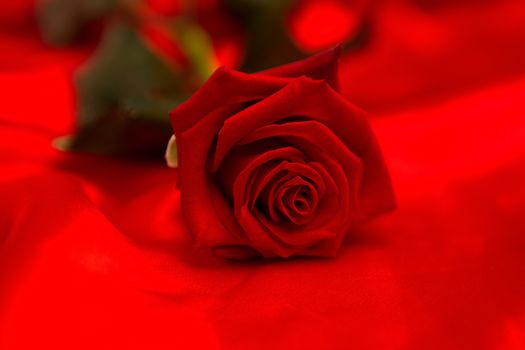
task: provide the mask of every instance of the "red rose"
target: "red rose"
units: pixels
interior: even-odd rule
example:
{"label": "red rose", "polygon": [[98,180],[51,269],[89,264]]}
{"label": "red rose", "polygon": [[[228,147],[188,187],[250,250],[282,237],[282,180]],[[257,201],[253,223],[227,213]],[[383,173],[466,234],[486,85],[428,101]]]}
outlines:
{"label": "red rose", "polygon": [[176,139],[179,164],[179,183],[183,215],[197,242],[211,247],[216,255],[228,258],[310,256],[334,256],[345,237],[356,223],[393,209],[394,195],[386,167],[366,114],[340,96],[337,76],[340,47],[301,61],[256,74],[246,74],[222,68],[218,69],[193,97],[171,112],[171,119]]}

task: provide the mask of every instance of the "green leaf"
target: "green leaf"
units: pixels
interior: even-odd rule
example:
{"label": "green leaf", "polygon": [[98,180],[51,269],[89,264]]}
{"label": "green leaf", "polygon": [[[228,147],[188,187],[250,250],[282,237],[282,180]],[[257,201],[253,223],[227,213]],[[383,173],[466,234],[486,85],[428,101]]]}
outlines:
{"label": "green leaf", "polygon": [[172,23],[174,23],[174,32],[183,50],[188,58],[197,77],[201,83],[207,80],[217,67],[217,63],[214,59],[214,55],[212,43],[207,33],[198,25],[188,18],[181,17]]}
{"label": "green leaf", "polygon": [[186,29],[192,26],[186,20],[173,27],[186,32],[187,38],[200,39],[192,43],[193,54],[188,55],[190,63],[189,71],[178,70],[153,53],[132,24],[123,20],[114,20],[107,30],[98,50],[83,68],[76,74],[77,104],[77,129],[75,134],[66,139],[60,139],[56,141],[57,148],[99,154],[138,157],[152,157],[161,159],[172,132],[169,120],[169,111],[188,98],[210,73],[212,68],[209,64],[211,58],[202,57],[200,53],[211,56],[211,49],[207,47],[209,40],[196,28]]}

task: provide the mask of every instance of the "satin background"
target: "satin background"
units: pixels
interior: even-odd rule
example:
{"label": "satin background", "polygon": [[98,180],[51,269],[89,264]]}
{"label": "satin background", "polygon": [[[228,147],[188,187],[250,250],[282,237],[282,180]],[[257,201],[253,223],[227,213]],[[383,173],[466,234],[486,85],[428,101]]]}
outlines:
{"label": "satin background", "polygon": [[177,172],[160,163],[113,159],[59,152],[51,147],[52,138],[69,133],[74,127],[75,96],[71,80],[72,73],[93,48],[89,45],[78,45],[64,50],[52,49],[41,43],[31,16],[33,2],[9,0],[0,4],[0,349],[174,349],[178,348],[235,349],[294,348],[375,349],[525,349],[525,6],[522,0],[446,1],[417,0],[377,2],[374,39],[365,49],[343,57],[341,76],[344,94],[373,114],[372,123],[388,163],[398,198],[398,210],[361,228],[347,241],[336,259],[300,259],[235,263],[214,258],[208,250],[193,246],[180,214]]}

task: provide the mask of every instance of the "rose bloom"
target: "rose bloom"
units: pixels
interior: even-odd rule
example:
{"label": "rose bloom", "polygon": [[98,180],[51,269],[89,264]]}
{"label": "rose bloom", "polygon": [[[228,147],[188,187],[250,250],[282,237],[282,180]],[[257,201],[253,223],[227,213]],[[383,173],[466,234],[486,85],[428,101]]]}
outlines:
{"label": "rose bloom", "polygon": [[217,256],[239,259],[261,256],[267,258],[298,256],[334,256],[345,238],[358,223],[393,209],[395,202],[390,179],[378,145],[365,112],[347,101],[339,94],[338,64],[341,48],[337,47],[304,60],[255,74],[245,74],[220,67],[201,88],[187,101],[171,112],[171,119],[176,139],[182,212],[190,230],[199,244],[211,247]]}

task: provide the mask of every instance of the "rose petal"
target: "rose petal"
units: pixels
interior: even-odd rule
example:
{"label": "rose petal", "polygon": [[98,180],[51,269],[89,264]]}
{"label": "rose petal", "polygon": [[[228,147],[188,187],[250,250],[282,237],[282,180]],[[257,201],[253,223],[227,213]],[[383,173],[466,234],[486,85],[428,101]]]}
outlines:
{"label": "rose petal", "polygon": [[240,103],[265,98],[282,88],[296,78],[304,75],[314,79],[327,81],[336,91],[339,87],[338,76],[338,64],[341,51],[341,46],[336,47],[303,60],[255,74],[246,74],[223,67],[218,68],[193,96],[170,113],[171,122],[176,134],[185,131],[214,110],[222,106],[233,103]]}
{"label": "rose petal", "polygon": [[316,191],[320,193],[319,196],[323,196],[326,190],[326,186],[322,177],[316,170],[307,164],[284,162],[263,174],[265,176],[253,182],[256,183],[256,187],[250,191],[250,195],[253,201],[261,196],[264,197],[263,188],[267,192],[266,195],[270,195],[274,194],[276,187],[284,183],[283,181],[289,180],[289,177],[280,178],[279,181],[271,181],[276,177],[277,173],[286,171],[289,174],[297,174],[307,178],[313,184],[317,187]]}
{"label": "rose petal", "polygon": [[[224,190],[225,194],[232,198],[236,198],[234,187],[238,187],[242,189],[242,193],[249,185],[250,175],[254,173],[258,167],[260,167],[266,163],[273,161],[293,161],[304,162],[304,154],[300,151],[293,147],[286,147],[269,150],[265,152],[259,152],[255,149],[248,147],[244,147],[233,152],[228,158],[221,168],[216,174]],[[248,174],[243,177],[238,174]]]}
{"label": "rose petal", "polygon": [[341,55],[342,47],[343,46],[339,45],[332,49],[324,51],[303,60],[284,65],[260,72],[260,74],[283,77],[297,78],[301,76],[305,76],[317,80],[325,80],[331,87],[337,91],[339,91],[339,79],[338,75],[339,69],[339,60]]}
{"label": "rose petal", "polygon": [[198,241],[202,241],[209,245],[242,243],[245,239],[228,203],[208,176],[206,167],[207,155],[213,141],[216,129],[220,126],[224,117],[236,112],[239,106],[228,106],[217,110],[207,118],[202,120],[191,129],[184,133],[178,135],[176,140],[178,149],[179,157],[178,181],[179,187],[184,189],[181,193],[182,211],[190,229]]}
{"label": "rose petal", "polygon": [[[245,226],[250,228],[250,239],[252,246],[257,248],[261,255],[267,258],[280,257],[288,257],[307,250],[314,244],[325,239],[333,239],[337,233],[332,231],[315,230],[313,231],[302,231],[301,234],[291,234],[287,235],[283,234],[276,236],[274,232],[277,230],[282,230],[281,226],[272,227],[272,223],[268,221],[266,217],[257,212],[251,212],[247,207],[243,207],[240,212],[239,219]],[[320,254],[315,256],[331,256],[331,252],[326,255]],[[293,241],[293,246],[289,243]]]}
{"label": "rose petal", "polygon": [[[268,206],[276,206],[282,214],[291,222],[297,225],[302,225],[310,221],[311,217],[307,215],[310,210],[314,209],[317,205],[317,201],[313,202],[312,209],[306,200],[302,199],[297,199],[297,195],[303,186],[310,187],[310,191],[315,193],[317,192],[311,183],[304,180],[301,176],[296,175],[291,179],[289,180],[279,188],[275,201],[268,203]],[[302,201],[309,209],[305,212],[299,212],[296,207],[296,201]],[[316,193],[315,198],[318,198]]]}
{"label": "rose petal", "polygon": [[272,94],[287,85],[292,79],[261,75],[246,74],[231,70],[225,67],[220,67],[214,73],[201,87],[200,89],[187,100],[176,108],[170,113],[170,120],[176,136],[180,133],[184,132],[191,128],[200,121],[207,118],[209,114],[222,107],[232,104],[241,104],[250,101],[262,99]]}

